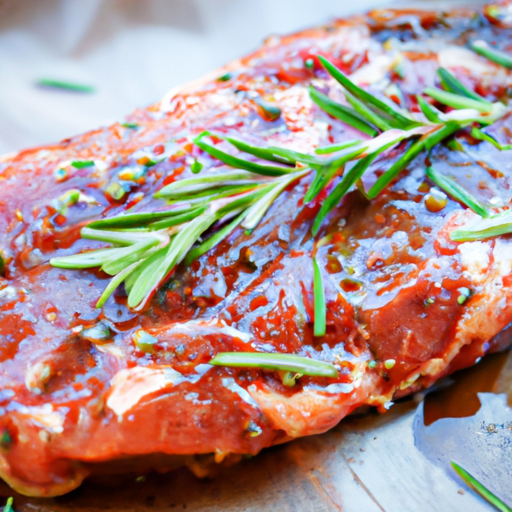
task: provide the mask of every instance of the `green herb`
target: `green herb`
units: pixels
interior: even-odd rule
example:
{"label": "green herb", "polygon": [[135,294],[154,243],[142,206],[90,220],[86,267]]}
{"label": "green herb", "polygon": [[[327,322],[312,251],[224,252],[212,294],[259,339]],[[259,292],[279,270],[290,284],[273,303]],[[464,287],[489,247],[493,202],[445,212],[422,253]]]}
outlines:
{"label": "green herb", "polygon": [[509,54],[499,50],[491,48],[487,43],[481,40],[471,42],[470,46],[473,51],[497,64],[501,65],[509,69],[512,69],[512,56]]}
{"label": "green herb", "polygon": [[[379,194],[424,150],[429,150],[458,131],[474,122],[485,124],[493,122],[506,113],[507,108],[499,103],[493,104],[468,89],[450,73],[442,68],[439,72],[442,82],[449,92],[431,88],[424,91],[435,99],[454,108],[475,109],[483,114],[470,113],[465,116],[452,116],[444,114],[419,96],[417,103],[430,124],[423,124],[415,121],[410,113],[399,111],[356,86],[337,68],[322,57],[318,57],[328,71],[347,91],[346,98],[355,110],[349,109],[350,119],[341,115],[337,117],[354,127],[353,116],[359,114],[359,119],[386,132],[374,139],[359,162],[347,173],[323,203],[313,227],[313,233],[317,234],[321,223],[328,213],[334,209],[346,193],[356,184],[363,195],[369,199],[373,199]],[[392,166],[382,174],[368,192],[364,190],[361,180],[363,174],[380,152],[407,138],[418,138]],[[332,179],[336,173],[327,172],[325,166],[321,171],[317,170],[317,175],[305,198],[306,203],[317,195]],[[326,96],[313,89],[313,100],[329,113],[340,112],[338,105]],[[387,133],[394,128],[403,129],[390,145]],[[318,149],[317,154],[325,154],[342,148],[334,145]],[[383,141],[381,145],[375,144],[381,137]],[[360,155],[353,155],[347,161],[358,157]]]}
{"label": "green herb", "polygon": [[283,385],[290,388],[295,386],[296,382],[296,380],[302,376],[302,374],[291,372],[286,372],[282,377],[282,381]]}
{"label": "green herb", "polygon": [[363,141],[357,139],[350,141],[341,143],[337,143],[326,146],[316,148],[315,151],[316,154],[328,154],[343,150],[359,144]]}
{"label": "green herb", "polygon": [[64,206],[70,206],[75,204],[79,201],[80,195],[80,191],[76,189],[71,189],[59,197],[58,200],[59,203]]}
{"label": "green herb", "polygon": [[80,198],[80,191],[76,189],[71,189],[63,194],[58,198],[51,203],[52,205],[61,215],[66,216],[70,206],[77,204]]}
{"label": "green herb", "polygon": [[310,70],[314,70],[314,60],[311,58],[309,58],[305,60],[304,64],[306,68]]}
{"label": "green herb", "polygon": [[508,150],[512,149],[512,145],[502,145],[498,143],[495,139],[481,130],[475,127],[471,128],[471,136],[478,140],[485,141],[489,142],[495,147],[500,150]]}
{"label": "green herb", "polygon": [[132,123],[126,122],[128,123],[122,123],[121,126],[122,126],[129,129],[137,129],[140,125],[137,123]]}
{"label": "green herb", "polygon": [[313,257],[313,267],[314,271],[313,275],[314,279],[314,335],[318,337],[326,335],[326,309],[325,294],[321,272],[317,262],[316,257]]}
{"label": "green herb", "polygon": [[232,77],[232,74],[228,72],[228,73],[225,74],[217,78],[217,81],[221,82],[225,82],[229,81]]}
{"label": "green herb", "polygon": [[71,165],[76,168],[79,169],[87,167],[94,166],[95,165],[94,161],[74,161],[70,163],[72,164]]}
{"label": "green herb", "polygon": [[190,204],[199,205],[209,202],[214,198],[218,199],[235,195],[248,191],[255,188],[255,184],[248,183],[246,184],[230,184],[225,186],[221,186],[210,189],[201,190],[190,193],[189,191],[185,190],[166,191],[166,195],[158,194],[160,198],[166,197],[169,204],[179,203],[187,198]]}
{"label": "green herb", "polygon": [[452,461],[451,465],[455,471],[467,485],[479,494],[488,502],[501,512],[512,512],[512,508],[508,506],[476,479],[468,472],[464,469],[458,464]]}
{"label": "green herb", "polygon": [[394,108],[357,86],[351,81],[333,64],[319,54],[318,58],[332,77],[336,80],[354,97],[370,105],[379,113],[390,118],[392,125],[397,128],[405,129],[413,127],[419,124],[411,118],[406,116]]}
{"label": "green herb", "polygon": [[379,130],[384,131],[390,130],[397,126],[393,124],[391,119],[381,113],[376,113],[369,105],[347,92],[344,93],[347,100],[357,113],[365,119],[371,124],[376,126]]}
{"label": "green herb", "polygon": [[[244,220],[243,228],[253,229],[279,194],[294,181],[308,173],[310,169],[300,169],[272,179],[241,171],[225,173],[197,178],[190,178],[171,183],[159,191],[155,196],[168,199],[177,204],[176,208],[154,212],[132,213],[93,222],[81,230],[81,237],[111,243],[112,247],[67,257],[51,259],[51,264],[56,267],[73,269],[99,267],[108,274],[114,276],[97,303],[97,307],[102,307],[116,288],[123,282],[128,293],[128,305],[133,308],[142,308],[155,290],[176,266],[188,256],[187,261],[202,254],[219,242]],[[235,216],[236,218],[192,251],[192,247],[205,232],[216,223],[220,223]]]}
{"label": "green herb", "polygon": [[271,205],[275,200],[290,184],[306,174],[310,172],[307,170],[300,172],[300,171],[289,176],[283,177],[275,180],[275,182],[272,186],[268,187],[266,193],[260,197],[257,201],[250,206],[242,223],[240,224],[246,229],[251,230],[255,228]]}
{"label": "green herb", "polygon": [[[411,114],[387,104],[355,85],[339,69],[322,57],[318,57],[326,69],[346,89],[346,96],[353,109],[336,103],[314,89],[310,90],[313,100],[323,109],[366,134],[375,135],[378,129],[385,131],[370,141],[351,141],[320,148],[313,155],[278,147],[263,147],[228,136],[203,132],[192,141],[212,157],[235,169],[174,181],[155,193],[154,197],[165,200],[174,207],[152,212],[130,213],[93,222],[81,230],[81,237],[108,243],[109,247],[67,257],[51,259],[51,265],[63,268],[87,268],[98,267],[113,277],[96,305],[101,307],[118,286],[124,282],[129,307],[141,309],[157,288],[182,261],[189,263],[221,242],[239,225],[247,234],[254,230],[276,199],[298,180],[313,172],[315,176],[304,197],[304,204],[312,201],[342,173],[341,179],[324,201],[313,226],[313,234],[317,233],[323,220],[339,203],[347,192],[356,186],[367,199],[375,198],[421,151],[428,151],[460,129],[474,123],[489,124],[507,113],[509,108],[500,103],[490,104],[471,95],[458,80],[446,71],[440,72],[443,83],[451,92],[436,90],[430,91],[431,96],[464,108],[476,105],[488,116],[472,112],[455,116],[444,114],[422,99],[417,100],[429,123],[417,122]],[[402,156],[382,174],[368,192],[363,189],[362,176],[380,154],[402,141],[414,139]],[[325,299],[318,265],[314,259],[315,335],[323,335],[325,331]],[[126,194],[125,187],[113,181],[105,192],[119,202]],[[442,182],[445,187],[451,185],[452,195],[473,208],[476,203],[452,184]],[[502,216],[500,226],[491,225],[491,233],[501,230],[506,219]],[[202,170],[197,160],[190,166],[193,173]],[[259,161],[239,157],[239,153],[256,157]],[[345,164],[355,162],[345,173]],[[203,241],[211,227],[213,233]]]}
{"label": "green herb", "polygon": [[417,98],[418,104],[421,110],[427,119],[431,122],[437,124],[442,124],[441,115],[443,113],[436,108],[425,101],[422,97],[418,95]]}
{"label": "green herb", "polygon": [[265,149],[265,150],[271,152],[273,157],[276,158],[286,159],[290,162],[292,162],[295,164],[298,162],[308,166],[318,167],[330,165],[336,158],[331,159],[327,158],[322,158],[315,155],[311,155],[291,150],[286,148],[281,148],[272,146]]}
{"label": "green herb", "polygon": [[380,176],[376,182],[370,189],[367,194],[370,199],[377,197],[391,182],[402,170],[406,168],[409,163],[424,150],[430,150],[442,140],[457,131],[460,127],[458,123],[449,121],[446,125],[442,125],[436,129],[425,135],[420,139],[413,143],[403,155],[386,171]]}
{"label": "green herb", "polygon": [[424,91],[424,93],[430,96],[440,103],[458,109],[474,109],[480,112],[488,114],[492,111],[492,104],[486,101],[477,100],[472,98],[440,90],[435,88],[427,87]]}
{"label": "green herb", "polygon": [[15,512],[13,506],[13,497],[9,497],[3,510],[3,512]]}
{"label": "green herb", "polygon": [[483,217],[489,217],[490,213],[486,206],[483,204],[475,197],[464,189],[454,180],[437,171],[432,167],[426,167],[426,175],[440,188],[450,196]]}
{"label": "green herb", "polygon": [[[273,150],[278,148],[267,147],[265,148],[258,146],[249,143],[232,137],[216,135],[220,139],[228,142],[239,150],[265,160],[279,163],[287,165],[295,165],[295,160],[285,156],[276,155]],[[204,134],[213,135],[208,132],[204,132]]]}
{"label": "green herb", "polygon": [[465,303],[467,299],[471,296],[472,293],[470,289],[466,287],[462,287],[458,289],[458,290],[460,294],[457,299],[458,304],[461,305]]}
{"label": "green herb", "polygon": [[112,182],[107,188],[105,192],[113,199],[116,201],[119,201],[125,196],[126,192],[123,186],[116,182]]}
{"label": "green herb", "polygon": [[327,363],[309,358],[291,354],[287,354],[244,352],[228,352],[217,354],[208,364],[219,366],[257,368],[273,370],[288,371],[310,376],[326,377],[335,378],[339,375],[335,367]]}
{"label": "green herb", "polygon": [[[157,222],[163,219],[174,218],[178,217],[181,220],[177,223],[184,221],[189,220],[204,211],[199,207],[192,208],[188,207],[183,208],[175,207],[175,208],[151,212],[142,212],[125,214],[92,222],[88,224],[88,228],[99,229],[127,229],[131,228],[152,226]],[[190,215],[190,218],[183,216]]]}
{"label": "green herb", "polygon": [[229,223],[227,224],[206,240],[190,251],[185,260],[185,264],[188,265],[193,261],[209,251],[233,232],[235,228],[239,225],[248,213],[244,210],[242,213]]}
{"label": "green herb", "polygon": [[374,152],[360,159],[349,171],[344,174],[342,179],[339,184],[335,187],[324,201],[313,224],[312,232],[315,236],[317,234],[325,217],[339,204],[341,200],[361,177],[367,169],[380,154],[398,142],[395,140],[383,146]]}
{"label": "green herb", "polygon": [[384,361],[384,366],[387,370],[391,369],[395,366],[396,362],[395,359],[388,359]]}
{"label": "green herb", "polygon": [[95,344],[101,344],[109,341],[112,337],[109,325],[105,321],[100,321],[95,325],[89,328],[84,329],[79,333],[80,338],[87,340]]}
{"label": "green herb", "polygon": [[291,172],[290,168],[280,167],[257,163],[242,159],[225,152],[203,141],[203,137],[211,135],[209,132],[204,132],[194,139],[194,143],[207,153],[228,165],[238,169],[246,170],[258,174],[269,176],[279,176]]}
{"label": "green herb", "polygon": [[159,342],[158,338],[152,336],[145,331],[140,329],[134,333],[133,338],[135,344],[138,349],[143,352],[148,353],[153,353],[155,349],[155,345]]}
{"label": "green herb", "polygon": [[306,204],[312,201],[325,187],[332,179],[340,168],[347,162],[360,155],[365,151],[366,147],[362,147],[340,157],[336,160],[332,161],[329,165],[318,167],[314,178],[304,198],[304,203]]}
{"label": "green herb", "polygon": [[6,264],[4,256],[3,255],[1,250],[0,253],[0,277],[4,277],[5,276],[5,272]]}
{"label": "green herb", "polygon": [[355,110],[340,104],[332,100],[324,94],[318,91],[312,86],[309,87],[309,93],[312,100],[323,110],[332,116],[348,124],[356,129],[373,137],[374,136],[378,135],[378,131],[365,120],[364,117],[357,113]]}
{"label": "green herb", "polygon": [[241,171],[231,171],[222,173],[209,175],[196,178],[188,178],[176,181],[167,185],[155,194],[155,197],[162,198],[173,199],[177,197],[183,197],[194,198],[199,194],[205,192],[211,194],[229,187],[237,187],[247,185],[254,187],[268,182],[267,179],[249,172]]}
{"label": "green herb", "polygon": [[[282,167],[283,173],[289,172],[294,172],[297,162],[310,166],[318,167],[327,166],[338,159],[339,155],[332,158],[324,158],[280,147],[271,146],[267,147],[256,146],[244,141],[239,140],[235,138],[209,133],[211,132],[204,132],[199,136],[214,136],[229,143],[241,151],[271,162],[275,162],[292,167]],[[252,169],[246,169],[253,172]]]}
{"label": "green herb", "polygon": [[196,159],[195,158],[193,163],[192,163],[190,168],[192,173],[195,174],[196,174],[200,173],[203,168],[203,165]]}
{"label": "green herb", "polygon": [[52,79],[42,78],[37,81],[37,85],[43,87],[53,88],[67,90],[76,92],[91,93],[95,91],[95,89],[93,86]]}
{"label": "green herb", "polygon": [[0,437],[0,447],[5,450],[7,450],[11,447],[12,441],[12,437],[7,429],[4,429]]}
{"label": "green herb", "polygon": [[481,240],[505,234],[512,233],[512,211],[509,210],[486,218],[480,218],[467,224],[461,229],[454,230],[450,235],[451,240],[459,242]]}
{"label": "green herb", "polygon": [[475,92],[470,90],[465,86],[452,74],[446,69],[441,67],[437,71],[442,83],[443,87],[449,92],[459,95],[464,96],[489,105],[490,107],[492,104],[484,98]]}

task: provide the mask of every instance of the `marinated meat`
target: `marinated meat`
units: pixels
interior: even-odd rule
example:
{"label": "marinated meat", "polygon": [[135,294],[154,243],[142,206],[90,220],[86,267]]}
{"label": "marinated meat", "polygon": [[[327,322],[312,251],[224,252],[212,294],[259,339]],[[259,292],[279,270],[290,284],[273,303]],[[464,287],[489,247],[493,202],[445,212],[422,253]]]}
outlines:
{"label": "marinated meat", "polygon": [[[415,96],[436,83],[436,69],[442,65],[471,89],[492,100],[506,97],[511,83],[510,71],[468,50],[466,42],[478,37],[506,50],[510,43],[509,8],[504,4],[478,12],[377,11],[286,37],[270,37],[261,49],[200,82],[170,92],[161,102],[132,114],[126,121],[46,146],[9,155],[0,161],[0,251],[4,262],[0,282],[0,476],[19,492],[36,496],[54,496],[74,489],[92,472],[130,467],[128,459],[145,460],[145,467],[164,469],[186,464],[201,477],[215,464],[229,462],[297,437],[323,433],[359,406],[370,405],[385,411],[395,399],[428,386],[442,376],[478,361],[485,354],[511,344],[506,333],[492,341],[512,320],[512,241],[506,236],[461,243],[452,241],[449,233],[476,214],[437,190],[425,174],[426,152],[420,155],[374,200],[368,201],[354,188],[327,218],[317,238],[316,256],[323,278],[327,308],[325,336],[313,335],[313,222],[327,191],[306,205],[303,198],[311,179],[309,175],[280,195],[252,233],[236,228],[226,239],[188,266],[181,264],[140,312],[128,307],[123,286],[100,309],[94,306],[110,280],[101,270],[66,270],[50,266],[50,259],[96,248],[105,244],[80,238],[80,229],[90,221],[127,212],[156,210],[166,203],[151,196],[169,182],[192,176],[191,166],[198,158],[206,174],[224,165],[192,143],[192,138],[207,129],[259,144],[281,146],[312,154],[317,146],[365,136],[321,110],[310,98],[307,87],[312,83],[335,99],[343,93],[316,58],[323,54],[359,85],[381,96],[397,84],[405,102],[417,111]],[[440,145],[427,158],[440,172],[455,175],[460,184],[487,203],[511,204],[512,162],[506,150],[459,137],[463,150]],[[216,353],[250,351],[297,354],[337,365],[338,378],[302,376],[292,387],[284,385],[279,372],[255,368],[231,368],[208,365]],[[375,162],[364,178],[370,183],[405,150],[401,144]],[[501,143],[512,143],[512,120],[507,115],[489,129]],[[264,101],[277,105],[281,115],[273,116]]]}

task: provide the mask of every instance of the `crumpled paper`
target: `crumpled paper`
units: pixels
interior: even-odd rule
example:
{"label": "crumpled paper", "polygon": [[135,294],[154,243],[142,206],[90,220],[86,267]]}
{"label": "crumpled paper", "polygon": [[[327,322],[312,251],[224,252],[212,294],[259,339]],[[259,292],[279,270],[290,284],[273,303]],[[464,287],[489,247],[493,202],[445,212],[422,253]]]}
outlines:
{"label": "crumpled paper", "polygon": [[[271,34],[282,34],[376,7],[403,5],[391,0],[360,0],[354,3],[343,0],[25,0],[0,0],[0,155],[28,147],[45,144],[119,120],[138,107],[145,106],[160,99],[170,88],[201,77],[207,73],[257,48],[265,37]],[[40,88],[34,84],[42,77],[93,85],[96,92],[88,94]],[[431,0],[423,3],[426,7],[447,6],[455,3]]]}

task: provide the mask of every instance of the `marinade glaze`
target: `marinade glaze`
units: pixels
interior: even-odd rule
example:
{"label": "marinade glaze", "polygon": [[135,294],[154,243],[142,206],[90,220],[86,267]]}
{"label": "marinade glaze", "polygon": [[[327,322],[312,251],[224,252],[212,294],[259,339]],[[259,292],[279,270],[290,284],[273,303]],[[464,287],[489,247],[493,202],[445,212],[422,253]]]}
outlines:
{"label": "marinade glaze", "polygon": [[[145,465],[163,468],[186,464],[201,476],[210,465],[260,451],[263,447],[327,430],[354,409],[366,403],[386,410],[393,399],[427,386],[443,375],[474,363],[487,352],[505,348],[510,342],[506,332],[495,338],[512,320],[512,244],[506,236],[483,242],[453,243],[448,234],[474,214],[438,192],[425,176],[425,153],[376,199],[370,202],[353,190],[324,223],[317,256],[323,275],[327,305],[327,334],[319,339],[313,336],[312,238],[309,230],[325,194],[306,206],[302,201],[309,177],[282,194],[252,234],[239,229],[207,254],[171,275],[142,313],[129,310],[122,288],[100,310],[94,307],[109,278],[98,271],[70,271],[50,267],[48,260],[102,245],[78,238],[80,229],[86,222],[126,211],[147,211],[164,205],[151,195],[165,184],[191,175],[190,164],[198,157],[205,173],[221,165],[190,142],[204,128],[248,140],[310,152],[319,145],[362,137],[360,133],[323,113],[309,98],[306,87],[312,83],[335,99],[343,97],[340,89],[319,65],[315,55],[325,55],[360,85],[392,95],[390,84],[398,84],[408,107],[415,111],[415,95],[436,82],[435,71],[441,64],[488,99],[503,98],[511,81],[509,72],[465,49],[467,39],[478,37],[505,47],[511,30],[487,8],[484,13],[454,12],[379,11],[283,38],[269,38],[261,50],[225,68],[213,78],[168,94],[160,103],[130,115],[128,124],[117,124],[46,147],[31,149],[3,159],[0,164],[0,249],[6,262],[0,282],[0,476],[19,492],[48,497],[70,491],[106,462],[158,454]],[[488,203],[509,204],[511,199],[512,163],[507,153],[469,139],[460,141],[465,152],[439,147],[430,155],[430,163]],[[213,367],[207,364],[216,353],[230,351],[292,352],[338,365],[338,379],[301,377],[293,388],[285,387],[276,371]],[[370,182],[404,150],[401,145],[376,163],[366,178]],[[500,142],[512,142],[512,120],[505,118],[491,129]],[[278,119],[270,120],[259,99],[277,104],[282,111]],[[148,352],[135,343],[146,333],[159,340]],[[471,290],[470,298],[461,301],[461,287]],[[79,190],[79,198],[69,201],[69,190]]]}

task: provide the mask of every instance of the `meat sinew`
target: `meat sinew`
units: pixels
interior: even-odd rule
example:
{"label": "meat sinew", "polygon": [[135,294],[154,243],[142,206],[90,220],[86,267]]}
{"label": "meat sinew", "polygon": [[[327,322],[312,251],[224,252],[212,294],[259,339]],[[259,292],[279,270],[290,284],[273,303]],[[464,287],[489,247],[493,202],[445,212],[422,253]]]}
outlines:
{"label": "meat sinew", "polygon": [[[135,112],[126,121],[48,146],[5,157],[0,164],[0,249],[4,263],[0,283],[0,476],[20,493],[48,497],[73,490],[92,472],[125,466],[114,462],[145,456],[145,468],[168,468],[186,464],[200,476],[212,466],[294,438],[324,432],[357,407],[369,404],[385,411],[394,399],[425,387],[454,370],[474,364],[484,354],[507,347],[510,339],[505,330],[512,320],[512,244],[507,236],[455,243],[449,233],[477,215],[437,189],[425,174],[426,151],[421,153],[381,194],[369,202],[355,186],[326,218],[317,237],[311,235],[312,224],[332,184],[307,205],[303,198],[312,178],[308,175],[284,190],[253,231],[235,228],[224,240],[188,265],[180,264],[140,311],[130,308],[122,285],[100,309],[95,306],[111,277],[97,269],[71,270],[51,267],[49,259],[75,254],[107,245],[80,238],[80,229],[91,221],[124,213],[155,211],[166,204],[152,195],[165,185],[191,176],[196,160],[202,165],[201,177],[227,167],[191,141],[204,130],[237,137],[263,147],[274,145],[312,154],[319,145],[369,137],[327,114],[309,98],[310,83],[337,101],[345,101],[340,87],[326,72],[316,56],[323,55],[373,95],[390,99],[418,113],[416,97],[428,86],[438,86],[436,71],[442,65],[472,90],[493,101],[505,98],[512,79],[507,69],[471,51],[465,43],[478,37],[506,50],[511,35],[506,4],[479,12],[378,11],[286,37],[271,37],[258,52],[228,66],[209,79],[172,92],[156,105]],[[459,184],[484,203],[506,207],[511,202],[512,164],[508,153],[486,141],[475,140],[466,131],[452,144],[435,146],[426,162],[445,175],[455,176]],[[335,365],[338,378],[305,376],[286,382],[281,372],[259,368],[233,368],[207,364],[220,352],[254,352],[295,354]],[[322,274],[327,308],[325,336],[314,336],[313,249]],[[392,148],[373,163],[363,180],[370,184],[406,151],[406,141]],[[512,122],[506,114],[488,130],[501,143],[512,142]]]}

